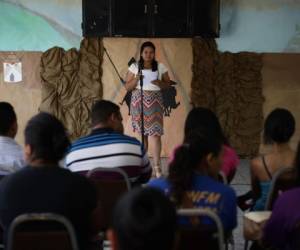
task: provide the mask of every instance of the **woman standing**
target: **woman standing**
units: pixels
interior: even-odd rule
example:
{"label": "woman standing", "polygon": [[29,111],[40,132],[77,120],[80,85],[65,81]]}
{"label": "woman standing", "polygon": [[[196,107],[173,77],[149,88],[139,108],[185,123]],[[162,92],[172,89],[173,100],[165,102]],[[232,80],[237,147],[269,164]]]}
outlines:
{"label": "woman standing", "polygon": [[170,86],[170,80],[167,69],[163,64],[156,61],[155,56],[155,47],[153,43],[149,41],[142,43],[140,51],[140,58],[138,63],[130,65],[128,72],[125,87],[128,91],[132,90],[131,105],[132,126],[134,132],[142,133],[141,123],[141,89],[140,84],[141,75],[143,78],[143,98],[144,120],[144,133],[143,133],[145,145],[144,144],[146,151],[148,148],[148,137],[151,137],[153,144],[153,153],[154,171],[156,178],[161,176],[160,156],[161,152],[161,137],[163,134],[163,101],[161,89]]}

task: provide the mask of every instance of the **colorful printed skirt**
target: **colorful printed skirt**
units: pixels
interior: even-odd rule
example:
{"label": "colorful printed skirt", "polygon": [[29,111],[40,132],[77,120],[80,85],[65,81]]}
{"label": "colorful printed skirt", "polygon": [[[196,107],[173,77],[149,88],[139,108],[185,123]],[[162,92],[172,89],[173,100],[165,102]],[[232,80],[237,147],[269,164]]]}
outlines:
{"label": "colorful printed skirt", "polygon": [[[149,136],[159,136],[163,135],[163,100],[161,91],[143,91],[144,95],[143,97],[144,109],[144,135]],[[131,104],[131,111],[132,123],[133,131],[141,134],[141,92],[138,88],[132,91]]]}

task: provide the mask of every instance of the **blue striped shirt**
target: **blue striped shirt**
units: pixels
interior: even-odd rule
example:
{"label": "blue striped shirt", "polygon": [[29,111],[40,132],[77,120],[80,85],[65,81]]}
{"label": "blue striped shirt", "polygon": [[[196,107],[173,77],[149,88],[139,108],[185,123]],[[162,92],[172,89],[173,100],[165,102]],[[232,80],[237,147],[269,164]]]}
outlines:
{"label": "blue striped shirt", "polygon": [[133,182],[138,181],[144,183],[148,181],[151,175],[152,170],[150,162],[147,155],[144,151],[140,142],[135,138],[115,132],[111,129],[107,128],[102,128],[100,129],[96,129],[89,135],[81,138],[74,142],[70,148],[69,152],[66,157],[66,165],[72,172],[86,172],[96,167],[111,168],[122,168]]}

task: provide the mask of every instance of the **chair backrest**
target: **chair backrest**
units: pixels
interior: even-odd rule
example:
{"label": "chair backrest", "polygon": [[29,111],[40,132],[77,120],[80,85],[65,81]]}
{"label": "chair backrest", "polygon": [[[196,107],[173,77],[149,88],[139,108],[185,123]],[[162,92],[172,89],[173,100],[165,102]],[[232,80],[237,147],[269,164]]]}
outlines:
{"label": "chair backrest", "polygon": [[[103,228],[104,230],[108,228],[110,224],[113,210],[114,207],[119,198],[125,193],[131,189],[131,185],[127,174],[122,169],[118,168],[103,168],[99,167],[91,170],[87,173],[87,177],[92,180],[96,188],[97,188],[98,200],[100,204],[102,216],[101,215]],[[118,178],[115,178],[117,174]]]}
{"label": "chair backrest", "polygon": [[24,214],[19,216],[14,219],[9,229],[7,245],[7,250],[37,250],[41,249],[46,250],[78,250],[78,247],[75,232],[71,223],[63,216],[55,214],[49,213],[33,213],[31,214]]}
{"label": "chair backrest", "polygon": [[286,168],[281,168],[273,175],[271,186],[268,195],[267,201],[265,206],[265,210],[272,210],[274,204],[280,193],[281,192],[288,190],[297,186],[296,179],[296,169],[291,167],[288,168],[284,167]]}
{"label": "chair backrest", "polygon": [[[179,209],[177,212],[178,216],[184,216],[192,218],[198,216],[200,224],[196,225],[179,225],[178,228],[177,238],[175,246],[175,250],[199,250],[197,249],[206,250],[224,250],[224,236],[223,227],[218,215],[211,211],[206,209],[192,209]],[[205,223],[201,220],[206,220],[209,219],[211,223]]]}

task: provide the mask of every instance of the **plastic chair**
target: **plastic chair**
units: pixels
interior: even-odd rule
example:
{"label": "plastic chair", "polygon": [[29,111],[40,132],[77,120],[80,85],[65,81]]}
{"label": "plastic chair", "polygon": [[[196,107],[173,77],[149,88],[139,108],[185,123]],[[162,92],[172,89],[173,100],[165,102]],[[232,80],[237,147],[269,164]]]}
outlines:
{"label": "plastic chair", "polygon": [[[274,173],[271,184],[264,210],[268,211],[272,210],[273,206],[281,191],[286,191],[297,186],[296,179],[295,168],[289,167],[284,167],[279,169]],[[245,240],[244,249],[244,250],[248,250],[249,242],[249,240]]]}
{"label": "plastic chair", "polygon": [[19,216],[14,219],[9,229],[8,235],[7,250],[41,250],[39,249],[48,250],[77,250],[79,249],[77,244],[76,235],[72,225],[65,217],[60,215],[49,213],[34,213],[30,214],[24,214]]}
{"label": "plastic chair", "polygon": [[265,206],[265,210],[272,210],[274,204],[276,200],[280,194],[280,192],[286,191],[297,186],[296,179],[296,175],[295,168],[294,168],[288,167],[290,168],[281,168],[277,170],[272,179],[271,186],[268,195],[267,201]]}
{"label": "plastic chair", "polygon": [[[224,234],[222,224],[218,216],[213,212],[208,210],[200,209],[179,209],[177,212],[178,216],[183,216],[192,218],[195,217],[199,218],[199,225],[190,225],[182,226],[184,225],[179,225],[176,244],[175,245],[175,250],[194,250],[198,249],[205,250],[224,250]],[[214,223],[212,224],[202,223],[202,219],[209,219]]]}
{"label": "plastic chair", "polygon": [[113,209],[117,201],[123,194],[131,189],[131,185],[127,174],[122,169],[118,168],[105,168],[99,167],[91,170],[87,172],[87,177],[93,181],[96,187],[98,195],[98,199],[100,203],[102,216],[103,228],[101,229],[105,230],[109,227],[111,219]]}

